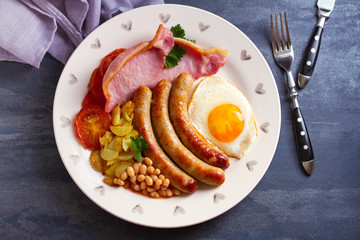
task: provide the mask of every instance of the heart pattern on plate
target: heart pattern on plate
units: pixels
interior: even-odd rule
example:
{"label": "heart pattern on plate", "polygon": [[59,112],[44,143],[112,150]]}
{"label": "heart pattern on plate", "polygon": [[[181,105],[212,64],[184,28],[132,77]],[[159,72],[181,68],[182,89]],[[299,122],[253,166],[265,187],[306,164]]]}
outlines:
{"label": "heart pattern on plate", "polygon": [[260,83],[256,86],[255,91],[257,94],[265,94],[266,92],[264,88],[262,87],[264,86],[263,83]]}
{"label": "heart pattern on plate", "polygon": [[268,133],[269,132],[268,128],[270,125],[270,123],[268,122],[263,123],[260,127],[260,128],[264,133]]}
{"label": "heart pattern on plate", "polygon": [[199,22],[199,28],[201,32],[203,32],[209,29],[210,27],[210,25],[207,25],[202,22]]}
{"label": "heart pattern on plate", "polygon": [[241,59],[246,61],[251,59],[252,58],[250,54],[248,54],[246,50],[242,50],[241,55]]}
{"label": "heart pattern on plate", "polygon": [[184,208],[183,208],[180,206],[176,206],[174,210],[173,215],[175,215],[175,216],[179,214],[185,214],[185,212]]}
{"label": "heart pattern on plate", "polygon": [[215,193],[213,196],[213,200],[216,205],[220,200],[224,200],[225,199],[225,195],[221,193]]}
{"label": "heart pattern on plate", "polygon": [[69,74],[70,80],[67,82],[71,85],[75,84],[79,81],[78,80],[74,74],[72,73]]}
{"label": "heart pattern on plate", "polygon": [[254,166],[257,165],[257,161],[253,161],[255,160],[251,161],[248,161],[246,164],[246,165],[249,170],[250,171],[254,171]]}
{"label": "heart pattern on plate", "polygon": [[99,186],[95,188],[95,191],[100,193],[101,196],[104,196],[105,194],[105,190],[104,186]]}
{"label": "heart pattern on plate", "polygon": [[64,128],[70,125],[71,124],[71,120],[66,117],[62,115],[60,118],[61,123],[61,127]]}
{"label": "heart pattern on plate", "polygon": [[73,160],[73,164],[76,165],[80,162],[80,158],[79,155],[72,154],[68,157],[72,160]]}
{"label": "heart pattern on plate", "polygon": [[132,25],[132,21],[130,20],[125,24],[126,23],[121,24],[121,26],[124,30],[131,31]]}
{"label": "heart pattern on plate", "polygon": [[94,41],[96,41],[90,45],[91,47],[92,48],[97,49],[101,47],[100,40],[97,38],[96,37]]}
{"label": "heart pattern on plate", "polygon": [[172,15],[168,14],[165,15],[161,13],[160,12],[159,17],[162,23],[165,23],[163,24],[167,23],[171,16]]}
{"label": "heart pattern on plate", "polygon": [[137,213],[141,215],[144,213],[143,209],[140,204],[138,204],[134,206],[131,211],[134,213]]}

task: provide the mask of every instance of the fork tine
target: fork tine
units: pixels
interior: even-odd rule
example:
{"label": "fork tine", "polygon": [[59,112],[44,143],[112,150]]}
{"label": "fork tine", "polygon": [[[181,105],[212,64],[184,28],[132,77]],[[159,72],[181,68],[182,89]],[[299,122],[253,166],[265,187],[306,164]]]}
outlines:
{"label": "fork tine", "polygon": [[277,16],[275,13],[275,21],[276,31],[276,35],[278,48],[279,52],[281,50],[281,46],[279,34],[278,24],[277,20]]}
{"label": "fork tine", "polygon": [[275,39],[273,21],[273,16],[271,13],[271,36],[272,44],[273,52],[277,51],[276,50]]}
{"label": "fork tine", "polygon": [[284,50],[286,48],[285,37],[283,24],[281,12],[280,15],[280,20],[281,34],[282,46]]}
{"label": "fork tine", "polygon": [[287,20],[286,12],[284,12],[285,28],[286,26],[287,40],[288,48],[289,48],[291,47],[291,43],[289,31],[288,27]]}

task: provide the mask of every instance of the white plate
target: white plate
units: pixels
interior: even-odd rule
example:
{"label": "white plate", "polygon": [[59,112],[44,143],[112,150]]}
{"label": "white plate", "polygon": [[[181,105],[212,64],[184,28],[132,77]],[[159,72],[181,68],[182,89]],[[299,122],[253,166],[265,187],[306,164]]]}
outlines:
{"label": "white plate", "polygon": [[[229,22],[211,13],[196,8],[179,5],[153,5],[140,8],[121,14],[105,23],[92,32],[76,49],[64,68],[58,83],[55,96],[53,112],[53,125],[57,146],[63,162],[67,170],[80,189],[95,203],[113,215],[130,222],[146,226],[166,228],[187,226],[196,224],[213,218],[225,212],[237,204],[249,194],[259,182],[271,163],[278,141],[280,130],[280,105],[278,91],[271,71],[261,53],[251,41],[242,32]],[[82,100],[87,91],[87,86],[92,70],[98,66],[102,58],[116,48],[128,48],[140,42],[152,39],[160,23],[169,28],[180,23],[185,30],[188,38],[197,40],[197,44],[205,48],[214,46],[229,49],[226,65],[216,74],[234,83],[245,93],[254,109],[260,136],[245,157],[240,160],[231,159],[231,165],[226,171],[226,180],[224,184],[218,187],[210,187],[203,185],[195,193],[167,199],[151,199],[121,188],[113,188],[102,183],[102,176],[91,168],[88,160],[90,152],[82,148],[75,137],[73,129],[73,119],[80,110]]]}

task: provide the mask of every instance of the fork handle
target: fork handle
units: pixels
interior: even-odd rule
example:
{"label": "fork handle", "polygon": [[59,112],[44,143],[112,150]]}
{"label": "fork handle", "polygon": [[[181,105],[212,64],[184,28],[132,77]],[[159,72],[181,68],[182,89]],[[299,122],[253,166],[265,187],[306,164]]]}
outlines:
{"label": "fork handle", "polygon": [[314,160],[314,156],[312,147],[310,139],[304,119],[300,108],[299,107],[295,107],[292,111],[293,120],[296,139],[297,147],[300,158],[301,163],[308,162]]}
{"label": "fork handle", "polygon": [[298,76],[298,84],[300,88],[304,88],[310,80],[311,77],[314,70],[318,55],[323,31],[323,26],[316,26],[313,32],[308,45],[305,52],[305,56],[302,63]]}

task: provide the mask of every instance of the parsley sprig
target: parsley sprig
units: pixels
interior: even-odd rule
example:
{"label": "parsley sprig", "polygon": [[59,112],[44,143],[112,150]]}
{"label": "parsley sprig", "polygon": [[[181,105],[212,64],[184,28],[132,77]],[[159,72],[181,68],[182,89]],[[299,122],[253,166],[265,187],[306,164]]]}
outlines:
{"label": "parsley sprig", "polygon": [[196,43],[196,40],[192,40],[185,38],[185,30],[180,26],[182,25],[178,24],[175,26],[171,27],[170,31],[172,32],[174,37],[180,38],[184,39],[193,43]]}
{"label": "parsley sprig", "polygon": [[141,136],[139,137],[141,138],[135,138],[131,136],[130,138],[131,140],[132,145],[131,145],[134,150],[136,151],[136,155],[134,157],[137,161],[141,163],[142,162],[142,158],[141,153],[148,148],[148,144],[145,139]]}
{"label": "parsley sprig", "polygon": [[[172,68],[178,65],[178,61],[179,63],[184,55],[185,55],[186,51],[178,45],[176,43],[174,46],[166,57],[165,63],[164,66],[166,68]],[[195,40],[190,40],[186,38],[185,37],[185,30],[180,26],[182,25],[178,24],[175,26],[171,27],[170,31],[172,32],[174,37],[180,38],[184,39],[193,43],[197,43],[196,42]]]}
{"label": "parsley sprig", "polygon": [[178,45],[174,45],[174,46],[166,57],[165,63],[164,66],[166,68],[171,68],[175,67],[184,55],[185,55],[186,51]]}

